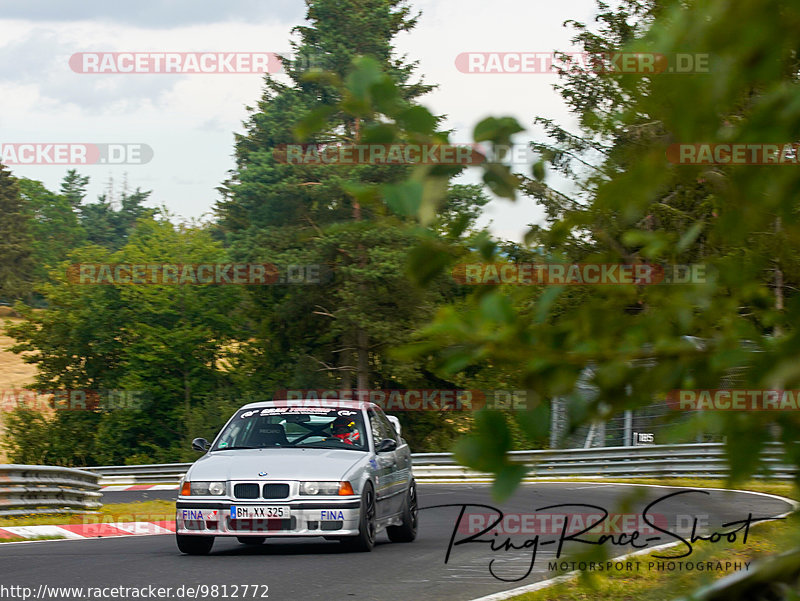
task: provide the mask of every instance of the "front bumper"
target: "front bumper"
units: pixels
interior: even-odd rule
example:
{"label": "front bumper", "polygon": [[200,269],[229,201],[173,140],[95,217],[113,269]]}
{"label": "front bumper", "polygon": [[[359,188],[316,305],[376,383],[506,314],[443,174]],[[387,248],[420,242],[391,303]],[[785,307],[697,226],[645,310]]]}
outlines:
{"label": "front bumper", "polygon": [[[220,500],[208,501],[192,500],[182,497],[176,502],[176,533],[186,535],[227,536],[263,536],[267,537],[306,536],[348,536],[357,535],[359,531],[360,501],[358,497],[331,500],[271,502],[267,501],[253,502],[244,502],[240,500]],[[231,506],[263,506],[266,505],[289,506],[290,515],[289,519],[231,519]]]}

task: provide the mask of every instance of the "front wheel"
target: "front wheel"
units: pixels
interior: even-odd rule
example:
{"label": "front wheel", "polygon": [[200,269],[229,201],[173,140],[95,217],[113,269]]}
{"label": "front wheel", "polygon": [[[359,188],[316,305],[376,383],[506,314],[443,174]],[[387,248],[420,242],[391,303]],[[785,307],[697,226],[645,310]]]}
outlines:
{"label": "front wheel", "polygon": [[183,553],[191,555],[207,555],[210,551],[214,542],[214,536],[184,535],[176,534],[176,540],[179,550]]}
{"label": "front wheel", "polygon": [[416,539],[418,520],[418,508],[415,482],[412,481],[408,491],[403,514],[402,512],[403,523],[398,526],[390,526],[386,528],[388,537],[393,542],[411,542]]}
{"label": "front wheel", "polygon": [[376,534],[376,508],[375,493],[371,483],[367,482],[362,493],[358,535],[344,537],[340,540],[348,551],[366,552],[371,551],[374,546]]}

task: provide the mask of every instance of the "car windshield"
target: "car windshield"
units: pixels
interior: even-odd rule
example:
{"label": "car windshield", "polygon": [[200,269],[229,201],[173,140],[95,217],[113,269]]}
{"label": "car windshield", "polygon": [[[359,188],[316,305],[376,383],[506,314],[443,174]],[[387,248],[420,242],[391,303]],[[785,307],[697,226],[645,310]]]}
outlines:
{"label": "car windshield", "polygon": [[361,411],[353,409],[322,407],[267,407],[251,409],[240,410],[222,431],[211,451],[278,447],[311,448],[330,448],[363,451],[367,450],[366,432]]}

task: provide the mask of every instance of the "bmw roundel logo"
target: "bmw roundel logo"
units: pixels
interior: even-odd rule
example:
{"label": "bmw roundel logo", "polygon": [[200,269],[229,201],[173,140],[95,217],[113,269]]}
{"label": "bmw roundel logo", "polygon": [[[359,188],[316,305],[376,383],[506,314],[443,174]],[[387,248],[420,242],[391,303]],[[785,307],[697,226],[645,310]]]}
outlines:
{"label": "bmw roundel logo", "polygon": [[258,475],[262,477],[267,475],[267,472],[263,471],[259,472]]}

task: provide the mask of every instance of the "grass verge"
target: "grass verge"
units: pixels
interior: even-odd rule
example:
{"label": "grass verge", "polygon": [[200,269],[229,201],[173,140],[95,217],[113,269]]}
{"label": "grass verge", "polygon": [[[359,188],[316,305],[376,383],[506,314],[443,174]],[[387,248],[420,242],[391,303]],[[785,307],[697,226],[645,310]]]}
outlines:
{"label": "grass verge", "polygon": [[26,538],[20,537],[0,538],[0,544],[4,543],[23,542],[31,541],[54,540],[61,540],[67,537],[59,536],[36,536],[38,537]]}
{"label": "grass verge", "polygon": [[175,520],[175,502],[167,500],[152,500],[143,502],[108,504],[103,506],[97,514],[80,513],[68,514],[35,514],[0,518],[0,527],[11,526],[54,525],[92,523]]}
{"label": "grass verge", "polygon": [[[581,573],[577,578],[537,591],[513,597],[513,601],[630,601],[644,599],[651,601],[670,601],[689,594],[697,589],[734,572],[733,567],[727,568],[726,562],[743,564],[750,561],[749,570],[758,560],[798,547],[800,543],[800,515],[794,514],[785,520],[753,524],[746,544],[742,544],[740,536],[735,543],[698,541],[691,556],[675,561],[675,570],[658,569],[658,562],[668,561],[654,558],[652,554],[670,556],[682,553],[678,547],[631,558],[634,563],[631,569]],[[737,490],[750,490],[793,498],[797,498],[797,491],[791,484],[755,481],[736,486]],[[623,481],[625,483],[655,484],[701,488],[727,488],[724,482],[707,481],[703,483],[688,479],[660,480],[639,479]],[[720,561],[723,569],[685,571],[677,568],[680,561],[684,567],[690,560],[693,564],[713,562],[715,568]]]}

